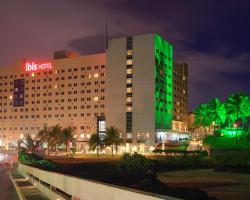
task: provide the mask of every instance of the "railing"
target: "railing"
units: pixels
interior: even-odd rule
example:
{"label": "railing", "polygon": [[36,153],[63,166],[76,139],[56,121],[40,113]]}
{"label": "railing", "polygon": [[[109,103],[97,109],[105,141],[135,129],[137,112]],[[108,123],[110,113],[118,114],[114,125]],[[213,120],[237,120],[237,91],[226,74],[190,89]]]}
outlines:
{"label": "railing", "polygon": [[[19,164],[18,171],[25,177],[30,176],[34,181],[38,181],[40,186],[47,185],[43,187],[49,187],[52,191],[57,193],[58,195],[62,196],[62,199],[66,199],[79,200],[83,199],[90,200],[96,200],[100,199],[105,200],[128,200],[126,199],[135,200],[181,200],[176,198],[149,193],[130,189],[123,187],[106,184],[90,180],[83,179],[71,176],[53,172],[51,172],[28,166],[27,165]],[[44,195],[47,195],[50,199],[50,192]]]}

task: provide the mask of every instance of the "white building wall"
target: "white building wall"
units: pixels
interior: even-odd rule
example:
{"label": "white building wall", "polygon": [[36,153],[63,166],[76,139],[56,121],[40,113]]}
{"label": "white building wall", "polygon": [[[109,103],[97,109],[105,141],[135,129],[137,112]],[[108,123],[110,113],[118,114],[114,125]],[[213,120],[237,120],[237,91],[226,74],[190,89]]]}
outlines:
{"label": "white building wall", "polygon": [[122,133],[126,133],[126,123],[125,125],[126,119],[126,38],[115,39],[109,40],[107,54],[107,64],[106,75],[107,73],[106,80],[106,113],[105,111],[106,116],[107,126],[113,126],[119,129]]}
{"label": "white building wall", "polygon": [[133,37],[133,112],[133,131],[135,140],[137,133],[145,134],[144,135],[145,138],[148,133],[149,135],[149,141],[152,146],[155,142],[155,119],[154,96],[154,88],[155,84],[154,75],[154,64],[155,60],[154,55],[154,34],[149,34],[147,35],[137,36]]}

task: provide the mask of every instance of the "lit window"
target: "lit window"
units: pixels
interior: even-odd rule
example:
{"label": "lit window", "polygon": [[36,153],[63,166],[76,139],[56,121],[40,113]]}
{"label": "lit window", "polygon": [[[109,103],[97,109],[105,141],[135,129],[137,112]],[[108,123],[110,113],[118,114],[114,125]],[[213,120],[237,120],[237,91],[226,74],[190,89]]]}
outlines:
{"label": "lit window", "polygon": [[127,82],[128,84],[132,83],[132,78],[127,78]]}
{"label": "lit window", "polygon": [[132,107],[131,106],[127,106],[127,112],[131,112],[132,111]]}
{"label": "lit window", "polygon": [[127,133],[127,139],[132,139],[132,133]]}
{"label": "lit window", "polygon": [[98,97],[94,97],[94,101],[98,101],[99,98]]}
{"label": "lit window", "polygon": [[9,99],[13,99],[13,96],[11,95],[10,94]]}
{"label": "lit window", "polygon": [[76,133],[73,137],[73,138],[77,138],[77,137]]}
{"label": "lit window", "polygon": [[99,75],[100,74],[96,73],[94,75],[95,78],[99,77]]}
{"label": "lit window", "polygon": [[82,134],[81,133],[80,138],[84,138],[84,134]]}
{"label": "lit window", "polygon": [[131,50],[127,50],[127,55],[132,55],[133,53],[133,51]]}
{"label": "lit window", "polygon": [[89,73],[88,78],[91,78],[91,74],[90,75]]}
{"label": "lit window", "polygon": [[88,137],[86,138],[90,138],[90,134],[85,135]]}
{"label": "lit window", "polygon": [[99,131],[103,131],[102,132],[106,130],[106,121],[99,121]]}
{"label": "lit window", "polygon": [[56,83],[55,88],[58,88],[57,84]]}
{"label": "lit window", "polygon": [[127,69],[127,74],[132,74],[132,69]]}
{"label": "lit window", "polygon": [[132,97],[127,97],[127,102],[132,102]]}
{"label": "lit window", "polygon": [[33,73],[30,75],[33,77],[36,75]]}
{"label": "lit window", "polygon": [[132,93],[132,88],[130,87],[128,88],[127,89],[127,93]]}
{"label": "lit window", "polygon": [[20,138],[23,139],[24,137],[24,135],[22,134],[20,134]]}
{"label": "lit window", "polygon": [[127,61],[127,65],[132,65],[132,59],[128,59]]}

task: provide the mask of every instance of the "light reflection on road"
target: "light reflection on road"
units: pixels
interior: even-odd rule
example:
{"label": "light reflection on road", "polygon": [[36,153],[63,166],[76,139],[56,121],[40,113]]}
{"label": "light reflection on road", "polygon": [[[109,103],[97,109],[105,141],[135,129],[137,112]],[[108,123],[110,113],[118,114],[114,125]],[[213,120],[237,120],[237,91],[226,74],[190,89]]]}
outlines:
{"label": "light reflection on road", "polygon": [[16,158],[16,154],[11,154],[1,153],[0,151],[0,200],[17,200],[19,199],[15,189],[9,177],[8,171],[12,168],[13,160],[14,162]]}

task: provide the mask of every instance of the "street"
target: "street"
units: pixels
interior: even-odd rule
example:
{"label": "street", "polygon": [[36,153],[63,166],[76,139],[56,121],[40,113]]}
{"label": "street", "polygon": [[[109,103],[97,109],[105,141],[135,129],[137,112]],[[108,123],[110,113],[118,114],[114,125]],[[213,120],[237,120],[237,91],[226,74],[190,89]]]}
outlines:
{"label": "street", "polygon": [[5,161],[3,154],[0,153],[1,154],[0,165],[0,200],[17,200],[19,199],[16,191],[10,179],[8,172],[9,169],[8,166]]}

